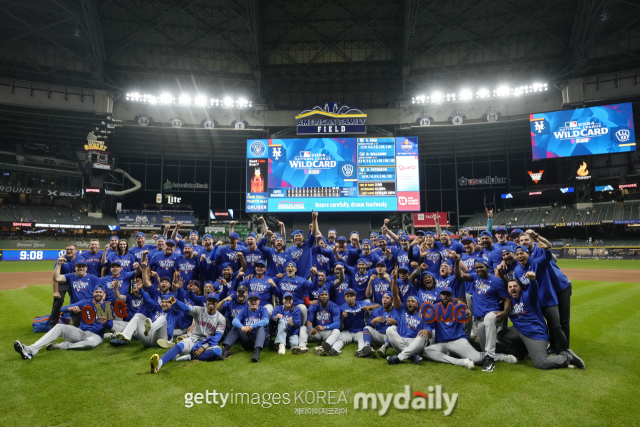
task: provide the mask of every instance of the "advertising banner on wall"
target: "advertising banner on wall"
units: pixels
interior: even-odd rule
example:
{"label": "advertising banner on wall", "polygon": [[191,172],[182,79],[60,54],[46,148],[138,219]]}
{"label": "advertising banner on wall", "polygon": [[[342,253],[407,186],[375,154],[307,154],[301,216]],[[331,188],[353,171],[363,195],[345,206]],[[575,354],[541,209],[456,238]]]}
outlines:
{"label": "advertising banner on wall", "polygon": [[184,226],[192,226],[196,223],[193,215],[185,214],[175,214],[168,212],[129,211],[128,213],[118,213],[117,218],[118,224],[122,226],[133,226],[144,227],[163,226],[167,224],[175,225],[179,222],[184,222]]}
{"label": "advertising banner on wall", "polygon": [[451,226],[448,222],[448,212],[426,212],[424,213],[413,213],[413,218],[414,228],[435,228],[435,219],[437,218],[439,223],[442,228],[449,227]]}

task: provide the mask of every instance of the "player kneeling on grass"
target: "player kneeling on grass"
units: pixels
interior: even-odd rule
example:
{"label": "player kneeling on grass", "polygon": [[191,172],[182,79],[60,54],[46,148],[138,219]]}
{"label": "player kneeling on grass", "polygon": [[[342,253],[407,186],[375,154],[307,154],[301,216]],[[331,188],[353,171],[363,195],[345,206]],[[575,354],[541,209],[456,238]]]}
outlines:
{"label": "player kneeling on grass", "polygon": [[278,306],[274,309],[272,319],[278,324],[275,326],[276,334],[275,343],[279,346],[278,355],[284,355],[286,351],[286,342],[288,341],[293,353],[298,347],[299,341],[299,335],[301,320],[301,313],[299,308],[293,305],[293,294],[290,292],[285,292],[283,296],[283,305]]}
{"label": "player kneeling on grass", "polygon": [[[126,343],[130,341],[135,331],[138,338],[144,347],[154,347],[158,346],[158,339],[171,340],[177,315],[172,307],[176,302],[174,294],[160,295],[161,300],[159,305],[155,299],[153,299],[145,289],[139,289],[151,319],[140,312],[135,314],[123,331],[115,333],[115,338]],[[149,278],[149,269],[143,263],[143,283],[146,288],[152,288]],[[163,277],[160,282],[170,282],[169,278]]]}
{"label": "player kneeling on grass", "polygon": [[221,358],[226,359],[230,354],[230,348],[238,339],[246,351],[250,351],[253,347],[252,362],[259,362],[260,358],[260,353],[269,339],[266,329],[268,325],[269,319],[267,308],[260,305],[260,295],[256,292],[250,292],[247,297],[249,304],[232,320],[233,327],[227,336],[224,342],[224,349]]}
{"label": "player kneeling on grass", "polygon": [[326,341],[322,343],[324,353],[334,357],[340,354],[342,346],[356,341],[359,349],[353,354],[357,357],[365,357],[369,355],[372,347],[368,347],[368,351],[366,354],[362,351],[367,347],[363,338],[363,331],[365,327],[365,313],[381,306],[364,301],[356,301],[356,291],[352,288],[348,288],[345,293],[345,297],[346,303],[340,306],[341,314],[343,321],[343,329],[340,334],[340,338],[331,345]]}
{"label": "player kneeling on grass", "polygon": [[[292,348],[294,354],[301,353],[305,353],[309,350],[306,347],[308,340],[325,342],[330,346],[334,344],[339,339],[340,333],[341,314],[339,306],[333,302],[329,300],[329,290],[324,286],[319,292],[317,304],[310,304],[306,326],[300,327],[300,340],[298,349]],[[319,346],[313,349],[317,355],[324,355],[324,351],[323,346]]]}
{"label": "player kneeling on grass", "polygon": [[388,348],[389,344],[387,339],[386,332],[389,326],[397,325],[398,315],[392,304],[392,296],[387,292],[382,295],[381,301],[382,306],[372,311],[369,321],[369,326],[366,326],[363,332],[363,338],[366,345],[363,349],[362,354],[367,354],[371,353],[371,345],[375,344],[380,346],[376,353],[381,357],[386,357],[386,352]]}
{"label": "player kneeling on grass", "polygon": [[557,355],[547,355],[548,340],[547,327],[539,304],[538,289],[535,272],[529,270],[525,275],[525,279],[529,283],[522,283],[516,280],[509,280],[508,285],[509,297],[514,307],[508,315],[514,325],[498,334],[498,348],[504,347],[506,351],[522,358],[528,353],[535,368],[546,369],[565,368],[571,365],[585,370],[585,364],[570,348]]}
{"label": "player kneeling on grass", "polygon": [[[25,346],[19,341],[14,341],[14,349],[21,355],[22,359],[31,359],[42,348],[46,346],[46,350],[50,351],[59,349],[70,350],[88,350],[97,347],[103,340],[105,328],[111,328],[113,322],[104,317],[99,317],[93,323],[89,324],[82,318],[79,327],[62,324],[57,324],[48,332],[35,343],[30,346]],[[75,313],[81,313],[82,307],[87,306],[93,307],[96,313],[105,312],[105,297],[106,293],[102,290],[102,285],[97,285],[93,291],[93,299],[87,299],[81,300],[75,304],[63,307],[59,310]],[[66,341],[59,343],[52,342],[60,337],[64,338]]]}
{"label": "player kneeling on grass", "polygon": [[397,325],[388,327],[386,333],[389,341],[398,356],[387,356],[387,363],[390,365],[398,364],[408,359],[415,364],[420,364],[422,360],[421,355],[429,337],[433,334],[431,326],[423,321],[420,315],[418,299],[414,296],[408,297],[404,306],[401,301],[397,284],[397,280],[398,272],[396,267],[392,273],[392,283],[393,305],[398,314],[398,318]]}
{"label": "player kneeling on grass", "polygon": [[210,293],[207,297],[206,307],[196,306],[190,306],[178,300],[175,305],[179,310],[190,315],[195,320],[195,326],[193,332],[187,335],[187,337],[175,345],[160,358],[158,354],[154,354],[150,359],[151,374],[157,373],[163,365],[172,360],[181,361],[188,361],[194,359],[208,361],[219,360],[223,350],[218,345],[224,332],[226,325],[225,317],[216,310],[219,300],[219,294]]}
{"label": "player kneeling on grass", "polygon": [[[475,365],[482,365],[484,359],[485,353],[478,352],[469,342],[465,333],[465,323],[461,323],[454,319],[444,319],[440,320],[436,319],[432,324],[435,335],[435,343],[423,349],[422,357],[432,361],[451,364],[465,367],[469,369],[474,369]],[[440,288],[440,300],[446,312],[455,313],[458,305],[452,302],[453,296],[452,289],[447,286]],[[517,363],[515,356],[496,353],[495,360],[511,363]],[[471,317],[470,311],[465,307],[467,318]],[[450,310],[448,308],[450,304],[454,307]]]}

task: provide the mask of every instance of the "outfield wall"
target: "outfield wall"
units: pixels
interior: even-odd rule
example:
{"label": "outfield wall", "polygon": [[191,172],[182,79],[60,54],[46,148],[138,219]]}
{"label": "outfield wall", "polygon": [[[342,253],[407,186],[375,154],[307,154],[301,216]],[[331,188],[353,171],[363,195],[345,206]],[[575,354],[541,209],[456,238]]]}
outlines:
{"label": "outfield wall", "polygon": [[614,260],[640,260],[640,247],[609,247],[603,246],[601,247],[570,247],[559,249],[554,249],[553,251],[560,259],[581,259]]}

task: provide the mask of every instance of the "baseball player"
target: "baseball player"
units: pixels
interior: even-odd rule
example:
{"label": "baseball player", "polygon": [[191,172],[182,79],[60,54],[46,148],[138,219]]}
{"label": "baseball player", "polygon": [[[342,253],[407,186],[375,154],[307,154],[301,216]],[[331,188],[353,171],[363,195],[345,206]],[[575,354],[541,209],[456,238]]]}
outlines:
{"label": "baseball player", "polygon": [[221,356],[222,360],[230,356],[230,348],[238,339],[246,351],[253,349],[252,362],[259,362],[260,358],[260,354],[265,345],[269,342],[269,337],[266,330],[269,320],[269,315],[266,308],[260,305],[260,295],[255,292],[249,292],[248,297],[249,304],[234,318],[232,323],[233,327],[224,341],[224,349]]}
{"label": "baseball player", "polygon": [[371,298],[371,296],[367,296],[367,288],[369,284],[369,279],[377,274],[376,269],[367,267],[367,261],[361,257],[357,262],[356,268],[345,265],[345,275],[351,279],[351,283],[349,287],[353,287],[356,291],[356,300],[362,301]]}
{"label": "baseball player", "polygon": [[247,302],[246,297],[248,293],[248,288],[244,285],[237,286],[236,292],[231,294],[219,302],[217,309],[219,311],[225,316],[226,322],[226,327],[224,335],[224,339],[233,326],[232,323],[234,318],[247,306]]}
{"label": "baseball player", "polygon": [[375,232],[371,232],[370,235],[369,239],[371,242],[371,251],[374,252],[379,250],[379,243],[378,238],[379,240],[379,234]]}
{"label": "baseball player", "polygon": [[521,229],[515,229],[511,231],[510,236],[511,239],[514,244],[515,242],[515,245],[519,245],[520,244],[519,240],[519,236],[524,233]]}
{"label": "baseball player", "polygon": [[121,294],[129,294],[131,287],[131,281],[135,279],[136,271],[124,272],[121,265],[121,261],[117,259],[113,259],[110,264],[110,274],[99,279],[104,286],[106,293],[106,300],[111,302],[115,301],[115,295],[113,289],[113,283],[117,283]]}
{"label": "baseball player", "polygon": [[328,233],[327,231],[327,236],[325,240],[326,245],[331,249],[332,249],[332,247],[336,245],[337,231],[334,229],[329,229]]}
{"label": "baseball player", "polygon": [[439,293],[436,288],[436,277],[428,268],[425,264],[422,264],[417,267],[411,275],[409,279],[414,287],[417,289],[417,298],[420,304],[427,302],[434,304],[439,302]]}
{"label": "baseball player", "polygon": [[101,277],[101,268],[100,266],[103,252],[99,251],[99,241],[96,239],[91,239],[89,246],[89,251],[84,251],[80,253],[80,258],[84,259],[86,263],[87,267],[87,274],[93,275],[97,277]]}
{"label": "baseball player", "polygon": [[[446,363],[465,367],[471,370],[477,365],[483,364],[485,354],[479,352],[471,346],[464,331],[464,324],[459,322],[454,319],[440,320],[437,317],[431,325],[435,334],[435,343],[424,348],[422,356],[427,359],[435,362]],[[439,287],[441,302],[447,312],[450,304],[453,306],[451,313],[455,313],[457,305],[454,301],[453,290],[448,286]],[[515,356],[496,353],[495,360],[502,361],[508,363],[517,363]],[[464,307],[468,319],[472,315],[464,305]]]}
{"label": "baseball player", "polygon": [[216,280],[220,274],[220,270],[217,261],[217,252],[218,246],[213,245],[213,238],[211,234],[205,234],[203,237],[203,246],[200,252],[199,259],[199,270],[202,276],[202,281],[212,280]]}
{"label": "baseball player", "polygon": [[[511,308],[511,302],[508,297],[503,281],[489,272],[489,266],[486,260],[478,259],[475,264],[475,273],[463,273],[460,268],[461,255],[455,254],[455,273],[456,279],[474,283],[473,306],[473,315],[476,319],[480,344],[486,353],[483,363],[483,372],[492,372],[495,366],[495,351],[498,328]],[[502,300],[504,309],[500,312],[500,304]]]}
{"label": "baseball player", "polygon": [[434,276],[438,274],[440,269],[440,265],[442,262],[442,256],[439,250],[435,248],[435,240],[432,232],[425,232],[424,241],[422,242],[420,237],[416,238],[411,244],[410,249],[408,252],[408,257],[410,261],[417,261],[419,265],[423,263],[427,265],[428,269]]}
{"label": "baseball player", "polygon": [[326,274],[328,274],[332,271],[333,267],[334,260],[334,256],[331,248],[326,245],[324,238],[321,233],[316,236],[316,245],[312,248],[313,256],[313,265],[312,269],[314,268],[318,271],[322,271]]}
{"label": "baseball player", "polygon": [[310,271],[311,275],[310,280],[313,284],[308,293],[309,297],[310,304],[317,304],[319,297],[320,290],[327,286],[326,281],[326,275],[324,271],[319,271],[314,267]]}
{"label": "baseball player", "polygon": [[284,355],[286,350],[287,341],[294,355],[299,352],[293,350],[298,348],[299,340],[299,334],[301,322],[301,313],[299,307],[295,306],[294,301],[294,295],[290,292],[284,292],[283,297],[283,304],[274,308],[272,319],[276,325],[274,329],[276,330],[276,337],[275,342],[278,346],[278,355]]}
{"label": "baseball player", "polygon": [[391,278],[386,272],[386,265],[381,260],[376,263],[376,274],[370,276],[365,294],[368,300],[378,304],[382,304],[382,296],[390,291],[390,286]]}
{"label": "baseball player", "polygon": [[117,250],[117,246],[119,241],[119,237],[117,235],[113,235],[110,237],[109,244],[109,248],[104,251],[107,252],[107,255],[112,252],[116,252]]}
{"label": "baseball player", "polygon": [[166,246],[163,252],[160,252],[160,242],[158,245],[158,251],[151,258],[149,264],[149,268],[157,273],[158,276],[162,277],[164,276],[169,277],[173,277],[174,272],[176,269],[176,260],[180,257],[174,251],[177,243],[172,239],[171,240],[166,241]]}
{"label": "baseball player", "polygon": [[142,259],[142,252],[146,250],[150,252],[157,250],[157,245],[146,244],[146,236],[144,232],[139,232],[135,234],[136,245],[129,249],[129,254],[133,255],[138,263],[140,263]]}
{"label": "baseball player", "polygon": [[480,235],[480,242],[483,248],[482,250],[484,255],[484,258],[488,260],[488,265],[490,268],[489,272],[493,274],[494,269],[500,264],[502,260],[501,253],[501,248],[494,247],[493,239],[492,235],[490,231],[482,231]]}
{"label": "baseball player", "polygon": [[[143,266],[143,282],[144,288],[140,289],[145,305],[151,318],[140,312],[136,313],[123,331],[115,333],[115,338],[126,343],[130,341],[135,331],[138,338],[145,347],[153,347],[158,346],[158,340],[163,339],[168,341],[172,339],[175,322],[177,317],[172,308],[176,301],[175,296],[172,292],[169,297],[161,297],[161,301],[159,305],[157,300],[151,297],[145,289],[153,289],[150,281],[149,272],[149,267]],[[161,281],[168,281],[168,278],[162,278]]]}
{"label": "baseball player", "polygon": [[[88,350],[97,347],[103,340],[105,328],[111,328],[113,322],[104,317],[100,317],[92,323],[88,324],[82,319],[79,327],[61,324],[57,324],[34,344],[26,346],[19,341],[14,341],[14,349],[21,355],[22,359],[30,359],[37,354],[39,350],[45,347],[47,351],[62,349],[67,350]],[[93,290],[93,298],[81,300],[76,303],[61,308],[61,311],[70,311],[76,313],[80,313],[83,306],[92,306],[97,313],[99,306],[103,313],[106,309],[105,304],[105,293],[102,289],[102,285],[98,284]],[[63,337],[66,341],[59,343],[52,343],[59,337]]]}
{"label": "baseball player", "polygon": [[509,280],[508,285],[509,296],[512,302],[513,308],[509,315],[513,325],[499,334],[499,346],[504,347],[506,351],[512,352],[522,358],[529,354],[535,368],[544,369],[566,368],[572,365],[581,369],[585,369],[585,362],[570,349],[563,350],[557,355],[547,355],[548,340],[547,327],[539,304],[538,289],[535,271],[527,271],[524,277],[527,283],[523,283],[518,280]]}
{"label": "baseball player", "polygon": [[225,317],[217,311],[218,299],[218,294],[211,293],[207,297],[207,307],[193,306],[189,306],[177,300],[174,306],[186,313],[195,320],[194,330],[184,339],[178,343],[169,350],[160,358],[158,354],[151,355],[150,361],[151,373],[154,374],[158,372],[162,366],[172,360],[181,361],[188,361],[193,359],[204,360],[218,360],[222,353],[222,351],[218,344],[222,337],[226,326]]}
{"label": "baseball player", "polygon": [[239,235],[235,232],[229,232],[229,245],[220,247],[217,250],[215,255],[217,264],[229,263],[236,274],[241,267],[245,271],[247,271],[247,267],[243,252],[243,248],[239,246]]}
{"label": "baseball player", "polygon": [[[93,294],[93,290],[97,285],[101,284],[101,280],[97,277],[87,273],[88,268],[85,259],[80,258],[75,263],[75,273],[71,274],[60,274],[61,266],[67,262],[65,257],[59,258],[53,273],[53,281],[59,283],[66,284],[69,290],[70,296],[70,304],[74,304],[81,300],[91,299]],[[78,313],[72,313],[72,318],[74,326],[79,326],[81,321],[81,315]]]}
{"label": "baseball player", "polygon": [[372,252],[372,242],[368,239],[364,239],[362,242],[360,254],[358,261],[363,260],[365,262],[367,269],[375,268],[376,263],[380,260],[381,256],[380,254]]}
{"label": "baseball player", "polygon": [[258,261],[262,262],[266,265],[266,258],[261,250],[257,246],[257,236],[255,232],[250,232],[247,236],[246,241],[247,247],[242,250],[242,253],[244,257],[247,267],[245,271],[246,275],[250,275],[255,273],[255,266]]}
{"label": "baseball player", "polygon": [[398,267],[398,277],[397,281],[400,295],[402,303],[405,304],[406,300],[409,296],[418,296],[418,292],[417,288],[413,285],[410,279],[409,268],[407,264],[399,264]]}
{"label": "baseball player", "polygon": [[275,281],[271,278],[265,275],[266,267],[264,261],[260,260],[255,264],[255,275],[251,278],[243,280],[244,276],[243,272],[238,273],[236,283],[246,286],[250,292],[260,296],[260,305],[268,310],[269,317],[272,313],[274,308],[271,302],[273,295],[280,296],[279,290]]}
{"label": "baseball player", "polygon": [[[123,332],[129,322],[138,312],[144,304],[144,300],[140,291],[143,287],[142,279],[138,278],[132,288],[132,292],[123,295],[119,292],[119,288],[116,283],[112,284],[112,288],[116,299],[122,300],[126,302],[128,316],[124,319],[117,318],[112,321],[113,323],[111,329],[114,332]],[[105,334],[105,339],[111,339],[114,333]]]}
{"label": "baseball player", "polygon": [[[56,281],[53,281],[53,298],[54,296],[49,322],[52,329],[57,323],[58,325],[60,314],[60,309],[63,305],[66,293],[70,291],[69,286],[65,284],[61,285]],[[71,274],[75,272],[75,264],[77,260],[77,248],[75,244],[67,244],[65,251],[65,262],[60,269],[61,274]],[[56,261],[54,265],[54,269],[58,267],[58,261]]]}
{"label": "baseball player", "polygon": [[494,234],[497,240],[497,241],[493,246],[501,252],[504,248],[510,247],[513,251],[517,245],[513,242],[508,240],[508,232],[506,227],[502,226],[499,226],[495,228]]}
{"label": "baseball player", "polygon": [[[473,238],[467,234],[461,238],[461,242],[464,248],[465,253],[461,255],[461,269],[464,271],[465,266],[468,273],[475,273],[475,263],[477,259],[485,259],[488,261],[482,250],[478,250],[478,246]],[[469,310],[473,314],[473,284],[470,282],[464,282],[465,294],[465,298],[462,302],[466,303]],[[477,337],[477,326],[473,317],[465,326],[465,332],[469,338],[473,339]]]}
{"label": "baseball player", "polygon": [[351,288],[351,281],[350,277],[346,276],[344,272],[345,270],[345,265],[341,262],[336,262],[334,266],[334,275],[328,276],[326,280],[328,284],[334,286],[330,286],[330,300],[339,306],[346,303],[345,294],[346,289]]}
{"label": "baseball player", "polygon": [[361,352],[361,357],[366,357],[372,353],[372,343],[380,346],[376,352],[380,357],[386,357],[386,352],[390,344],[387,339],[386,332],[389,326],[397,325],[398,318],[398,314],[392,304],[393,301],[392,296],[389,292],[385,292],[382,296],[381,301],[382,306],[373,310],[369,319],[368,324],[363,331],[363,338],[365,345]]}
{"label": "baseball player", "polygon": [[[441,251],[451,250],[461,255],[464,253],[464,249],[461,243],[457,241],[451,240],[451,233],[447,230],[442,230],[438,219],[435,219],[436,234],[440,237],[440,241],[434,242],[435,248]],[[443,259],[447,255],[443,254]]]}
{"label": "baseball player", "polygon": [[380,235],[378,238],[378,246],[376,252],[380,257],[380,258],[385,264],[387,268],[387,273],[390,274],[393,269],[395,265],[395,261],[393,255],[393,251],[387,245],[387,237],[384,235]]}
{"label": "baseball player", "polygon": [[336,245],[332,246],[332,251],[334,255],[334,262],[341,262],[346,265],[351,266],[355,265],[358,258],[358,251],[347,246],[347,241],[345,236],[339,236],[336,240]]}
{"label": "baseball player", "polygon": [[359,235],[358,231],[355,230],[350,233],[350,242],[347,246],[347,248],[354,250],[359,253],[360,252],[362,248],[361,247]]}
{"label": "baseball player", "polygon": [[287,251],[292,260],[296,262],[297,266],[297,274],[306,279],[310,274],[310,270],[313,265],[313,247],[315,243],[315,238],[318,228],[318,212],[312,212],[312,220],[311,229],[307,237],[307,239],[303,244],[303,234],[301,230],[296,230],[291,233],[291,237],[293,244]]}
{"label": "baseball player", "polygon": [[263,225],[264,235],[259,241],[257,245],[267,263],[266,275],[273,278],[282,278],[286,273],[286,263],[292,260],[289,253],[285,251],[286,243],[283,237],[276,237],[275,242],[275,247],[273,248],[266,247],[267,239],[268,237],[273,236],[273,232],[268,229],[266,222],[262,216],[257,220],[261,220]]}
{"label": "baseball player", "polygon": [[200,263],[198,257],[198,252],[194,249],[190,243],[185,243],[183,246],[183,255],[177,258],[175,265],[180,277],[184,283],[188,283],[192,280],[198,279],[200,275],[199,268]]}
{"label": "baseball player", "polygon": [[423,321],[420,315],[418,298],[412,296],[408,298],[404,306],[401,301],[397,284],[397,279],[398,273],[395,269],[392,273],[392,284],[393,306],[397,313],[397,325],[388,326],[386,333],[388,340],[398,356],[388,356],[387,361],[388,365],[392,365],[399,364],[405,360],[409,359],[413,364],[421,364],[422,359],[421,355],[429,337],[433,334],[431,326]]}
{"label": "baseball player", "polygon": [[381,306],[378,304],[374,304],[364,301],[356,301],[356,293],[354,289],[350,288],[345,291],[345,297],[346,303],[340,306],[341,315],[343,322],[343,326],[339,339],[334,342],[333,345],[326,341],[322,343],[323,350],[325,355],[336,356],[340,353],[343,346],[352,342],[357,342],[358,348],[355,354],[356,357],[362,357],[362,350],[366,345],[363,338],[363,332],[365,325],[365,313]]}
{"label": "baseball player", "polygon": [[[299,347],[291,350],[294,354],[301,353],[305,353],[309,350],[306,347],[308,340],[315,341],[326,342],[331,346],[340,338],[340,330],[339,332],[341,318],[340,313],[340,308],[334,303],[329,300],[329,290],[325,287],[320,289],[317,304],[310,305],[306,325],[300,328],[299,339]],[[317,355],[324,355],[324,351],[323,346],[319,346],[313,349]]]}
{"label": "baseball player", "polygon": [[301,324],[306,324],[307,316],[307,307],[310,302],[308,295],[310,290],[312,290],[315,286],[313,283],[306,280],[301,277],[296,275],[297,269],[297,264],[293,261],[288,261],[286,268],[287,275],[281,279],[275,279],[278,287],[274,294],[279,297],[288,292],[292,294],[293,300],[293,304],[299,309],[301,316]]}

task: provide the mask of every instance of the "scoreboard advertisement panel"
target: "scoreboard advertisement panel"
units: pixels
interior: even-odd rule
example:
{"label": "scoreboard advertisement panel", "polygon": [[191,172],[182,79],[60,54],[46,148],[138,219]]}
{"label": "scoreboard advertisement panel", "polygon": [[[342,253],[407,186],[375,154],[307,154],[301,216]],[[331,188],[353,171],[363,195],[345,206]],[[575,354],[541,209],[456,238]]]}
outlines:
{"label": "scoreboard advertisement panel", "polygon": [[384,138],[331,138],[247,140],[247,183],[246,212],[280,212],[317,211],[321,212],[358,211],[420,211],[419,189],[418,142],[416,137]]}
{"label": "scoreboard advertisement panel", "polygon": [[540,159],[613,153],[635,151],[636,147],[632,103],[618,104],[544,113],[530,114],[530,127],[533,159]]}

